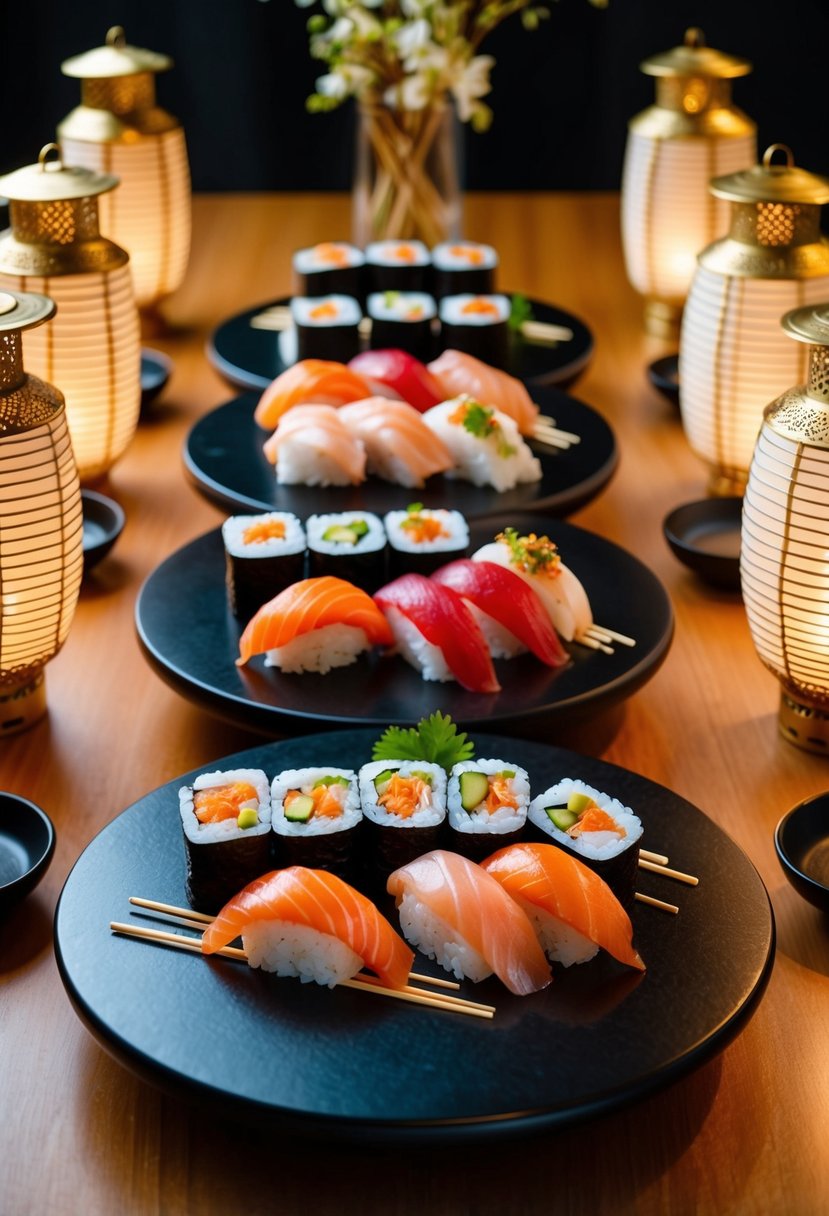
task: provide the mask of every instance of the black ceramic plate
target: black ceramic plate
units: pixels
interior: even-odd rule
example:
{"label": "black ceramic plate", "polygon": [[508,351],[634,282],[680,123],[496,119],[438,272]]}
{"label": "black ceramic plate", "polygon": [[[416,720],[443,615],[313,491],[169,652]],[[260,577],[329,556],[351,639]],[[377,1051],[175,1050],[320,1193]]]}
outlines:
{"label": "black ceramic plate", "polygon": [[[208,355],[216,368],[231,384],[241,388],[261,390],[286,368],[279,350],[279,334],[271,330],[253,328],[250,320],[267,309],[289,304],[291,297],[281,297],[231,317],[217,328],[208,344]],[[532,343],[522,339],[514,340],[509,369],[514,376],[530,381],[534,385],[571,383],[589,362],[593,348],[593,336],[587,325],[577,317],[554,306],[532,299],[530,303],[534,320],[567,328],[572,331],[572,338],[555,346]]]}
{"label": "black ceramic plate", "polygon": [[554,417],[559,428],[579,435],[582,441],[563,451],[530,443],[542,466],[542,480],[502,492],[437,475],[429,479],[423,489],[409,489],[372,477],[358,486],[326,488],[276,484],[274,469],[262,452],[267,433],[256,425],[253,415],[258,397],[250,393],[235,399],[206,414],[189,430],[183,453],[186,472],[198,490],[225,511],[261,511],[277,509],[291,511],[303,518],[317,511],[367,510],[380,514],[403,507],[415,499],[430,506],[461,510],[469,519],[511,511],[535,509],[558,515],[569,514],[595,497],[613,475],[618,459],[615,437],[608,423],[595,410],[555,389],[543,389],[534,394],[546,414]]}
{"label": "black ceramic plate", "polygon": [[679,560],[710,584],[729,590],[740,591],[740,562],[742,498],[734,496],[705,499],[687,503],[678,507],[667,516],[663,524],[664,534],[672,551]]}
{"label": "black ceramic plate", "polygon": [[672,609],[666,593],[654,574],[625,551],[594,534],[558,521],[518,514],[502,521],[479,521],[470,527],[472,550],[491,539],[501,526],[511,523],[522,532],[544,531],[559,545],[564,561],[585,584],[597,622],[637,640],[634,649],[618,645],[611,656],[574,645],[572,662],[563,669],[551,670],[529,655],[495,663],[502,690],[499,694],[471,694],[456,684],[425,681],[400,658],[385,659],[376,655],[326,674],[284,674],[266,666],[261,655],[243,668],[235,667],[241,626],[228,610],[224,579],[224,550],[219,529],[198,538],[165,560],[143,584],[136,606],[136,625],[144,653],[160,676],[178,692],[216,714],[265,731],[297,731],[304,720],[325,725],[414,723],[437,707],[465,723],[510,725],[541,714],[546,724],[569,723],[627,697],[653,675],[667,652],[673,629]]}
{"label": "black ceramic plate", "polygon": [[[279,1123],[284,1131],[344,1139],[421,1141],[517,1135],[617,1109],[671,1083],[721,1050],[745,1024],[761,997],[774,957],[774,923],[766,890],[749,860],[711,819],[669,790],[618,767],[544,745],[484,735],[477,738],[477,755],[501,755],[527,768],[535,790],[571,773],[631,804],[644,823],[646,843],[701,880],[693,889],[642,872],[638,889],[679,905],[676,917],[637,903],[633,915],[636,943],[648,967],[643,977],[604,957],[556,974],[551,987],[530,997],[513,997],[495,980],[463,985],[462,994],[497,1006],[492,1022],[421,1009],[347,990],[330,990],[267,975],[226,959],[212,961],[109,934],[110,920],[154,923],[135,916],[127,897],[134,895],[184,905],[184,869],[176,791],[193,773],[155,791],[118,816],[89,844],[67,879],[56,913],[55,942],[61,976],[77,1013],[109,1052],[141,1076],[202,1103],[216,1102],[227,1115]],[[352,767],[368,759],[377,731],[351,730],[263,746],[216,763],[224,767],[261,766],[270,777],[285,766],[332,763]],[[418,954],[417,969],[438,974],[435,964]],[[397,924],[390,900],[382,909]]]}

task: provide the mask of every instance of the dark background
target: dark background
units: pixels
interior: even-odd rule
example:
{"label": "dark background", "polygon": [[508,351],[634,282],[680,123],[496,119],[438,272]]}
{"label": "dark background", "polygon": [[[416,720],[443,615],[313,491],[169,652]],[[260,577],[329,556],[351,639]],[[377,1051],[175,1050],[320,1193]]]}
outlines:
{"label": "dark background", "polygon": [[[755,72],[734,84],[734,101],[758,123],[760,151],[770,142],[788,142],[802,167],[829,175],[829,0],[791,0],[773,5],[767,0],[610,0],[607,10],[596,10],[585,0],[553,0],[551,18],[532,34],[513,16],[482,47],[497,58],[489,101],[496,115],[490,131],[481,136],[464,127],[464,183],[467,189],[614,189],[619,186],[627,120],[653,100],[653,81],[637,71],[645,56],[681,43],[686,27],[700,25],[712,47],[750,58]],[[79,82],[61,76],[61,60],[102,44],[109,25],[124,25],[129,43],[172,55],[176,66],[158,82],[159,102],[182,121],[187,135],[194,189],[202,191],[344,189],[349,185],[352,154],[352,121],[349,107],[324,115],[306,114],[304,101],[325,66],[309,58],[305,25],[309,12],[285,0],[0,0],[0,100],[3,115],[0,172],[34,162],[41,145],[54,138],[55,125],[79,102]]]}

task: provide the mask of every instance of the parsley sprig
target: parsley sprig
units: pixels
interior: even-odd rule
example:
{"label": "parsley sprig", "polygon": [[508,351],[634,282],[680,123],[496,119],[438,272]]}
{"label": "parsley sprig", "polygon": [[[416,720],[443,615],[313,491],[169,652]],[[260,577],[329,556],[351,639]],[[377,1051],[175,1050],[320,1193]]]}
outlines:
{"label": "parsley sprig", "polygon": [[422,760],[440,765],[448,772],[454,764],[474,757],[474,746],[465,733],[459,732],[451,717],[437,711],[426,718],[421,719],[417,727],[407,728],[391,726],[386,729],[373,747],[372,756],[373,760]]}

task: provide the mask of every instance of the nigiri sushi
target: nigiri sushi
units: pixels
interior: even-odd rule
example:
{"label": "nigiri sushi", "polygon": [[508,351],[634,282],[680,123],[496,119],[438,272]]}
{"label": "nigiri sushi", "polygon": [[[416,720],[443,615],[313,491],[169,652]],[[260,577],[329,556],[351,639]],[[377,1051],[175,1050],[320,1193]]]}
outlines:
{"label": "nigiri sushi", "polygon": [[455,680],[470,691],[491,693],[501,690],[487,646],[480,628],[462,598],[453,591],[421,575],[409,573],[399,577],[375,593],[374,600],[386,617],[399,653],[427,680]]}
{"label": "nigiri sushi", "polygon": [[504,890],[517,901],[534,925],[541,945],[550,959],[566,966],[588,961],[602,948],[625,965],[644,971],[645,965],[632,943],[633,929],[628,914],[606,883],[584,864],[554,845],[527,843],[518,843],[499,850],[481,862],[482,868],[500,883]]}
{"label": "nigiri sushi", "polygon": [[566,641],[578,640],[592,625],[592,612],[584,587],[573,573],[561,560],[555,544],[546,536],[529,535],[520,536],[514,528],[508,527],[493,540],[472,554],[472,561],[495,563],[512,571],[535,591],[543,603],[558,634]]}
{"label": "nigiri sushi", "polygon": [[273,434],[263,446],[267,458],[276,465],[276,479],[279,484],[326,485],[360,484],[365,478],[366,457],[363,443],[340,421],[338,409],[328,405],[309,404],[296,406],[281,418]]}
{"label": "nigiri sushi", "polygon": [[406,986],[414,954],[369,900],[338,877],[326,871],[295,866],[262,875],[229,900],[203,934],[202,951],[210,955],[240,936],[251,966],[333,987],[368,966],[389,987],[400,988]]}
{"label": "nigiri sushi", "polygon": [[328,360],[306,359],[295,364],[282,373],[263,391],[254,413],[255,422],[264,429],[273,430],[284,413],[295,406],[306,403],[326,404],[336,406],[371,396],[371,388],[364,378],[344,364]]}
{"label": "nigiri sushi", "polygon": [[344,580],[329,576],[302,580],[290,586],[260,608],[246,627],[240,639],[240,657],[236,660],[237,666],[243,666],[255,655],[266,652],[266,665],[279,667],[283,671],[314,671],[325,673],[333,667],[344,666],[354,662],[359,654],[375,645],[392,646],[394,639],[387,620],[368,594]]}
{"label": "nigiri sushi", "polygon": [[428,365],[429,370],[442,386],[444,397],[453,397],[465,392],[478,400],[494,407],[513,418],[522,434],[529,435],[533,433],[539,412],[538,406],[533,402],[524,384],[514,377],[466,353],[448,348],[435,360]]}
{"label": "nigiri sushi", "polygon": [[342,406],[336,413],[347,430],[365,447],[367,472],[408,488],[423,486],[425,479],[453,467],[453,458],[445,444],[424,422],[420,413],[406,402],[380,397],[369,398]]}
{"label": "nigiri sushi", "polygon": [[368,350],[349,360],[348,368],[373,383],[379,391],[388,390],[390,395],[397,395],[422,413],[442,401],[447,395],[441,384],[417,358],[403,350],[393,348]]}
{"label": "nigiri sushi", "polygon": [[512,657],[519,652],[529,650],[550,667],[558,667],[568,662],[568,655],[562,646],[545,609],[535,592],[511,570],[491,562],[460,559],[443,566],[432,574],[432,579],[453,589],[467,601],[481,628],[493,657]]}
{"label": "nigiri sushi", "polygon": [[435,405],[423,415],[424,420],[452,453],[455,466],[446,475],[465,479],[478,486],[492,485],[500,493],[521,483],[530,483],[540,480],[542,475],[540,463],[522,438],[514,420],[506,414],[466,394]]}
{"label": "nigiri sushi", "polygon": [[541,990],[551,982],[551,971],[527,915],[492,876],[461,855],[437,849],[394,871],[387,880],[387,890],[396,899],[402,931],[407,940],[458,977],[479,981],[494,973],[515,995],[525,995]]}

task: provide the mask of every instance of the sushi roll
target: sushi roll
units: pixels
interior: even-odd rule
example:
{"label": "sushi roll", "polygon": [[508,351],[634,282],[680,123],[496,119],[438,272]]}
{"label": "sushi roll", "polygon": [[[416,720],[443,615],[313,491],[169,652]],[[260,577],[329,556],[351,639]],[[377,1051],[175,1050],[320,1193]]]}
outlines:
{"label": "sushi roll", "polygon": [[373,646],[390,647],[393,643],[393,634],[383,614],[365,592],[343,580],[328,576],[303,580],[291,586],[261,607],[246,627],[240,639],[240,657],[235,661],[240,668],[256,655],[265,653],[265,666],[274,666],[285,672],[313,671],[324,674],[334,667],[349,665]]}
{"label": "sushi roll", "polygon": [[362,312],[359,303],[351,296],[332,294],[319,297],[293,297],[291,304],[291,315],[296,337],[295,360],[316,359],[346,362],[360,351],[359,325],[362,319]]}
{"label": "sushi roll", "polygon": [[312,515],[306,521],[309,573],[312,577],[331,575],[342,578],[368,592],[372,592],[384,582],[387,546],[385,529],[379,517],[368,512],[351,511],[336,514]]}
{"label": "sushi roll", "polygon": [[294,866],[264,874],[229,899],[202,936],[202,952],[211,955],[241,936],[250,966],[331,987],[356,975],[364,966],[371,970],[389,987],[402,988],[407,984],[414,955],[386,919],[366,897],[332,873],[316,869]]}
{"label": "sushi roll", "polygon": [[226,559],[226,582],[231,610],[236,616],[247,621],[261,605],[286,587],[302,578],[304,573],[306,538],[301,522],[292,513],[272,512],[259,515],[229,517],[221,527]]}
{"label": "sushi roll", "polygon": [[432,279],[433,293],[437,298],[464,293],[485,294],[493,292],[495,288],[495,277],[498,264],[498,255],[493,247],[478,243],[468,242],[444,242],[432,248]]}
{"label": "sushi roll", "polygon": [[453,463],[451,454],[443,442],[424,422],[421,414],[406,402],[380,397],[371,397],[366,400],[345,405],[338,412],[340,420],[365,449],[367,472],[408,488],[421,488],[427,478],[450,469]]}
{"label": "sushi roll", "polygon": [[476,864],[457,854],[436,849],[390,874],[386,889],[396,900],[403,937],[459,979],[483,980],[493,973],[516,995],[527,995],[543,989],[552,981],[551,971],[528,917],[497,881]]}
{"label": "sushi roll", "polygon": [[436,304],[433,297],[421,292],[388,290],[369,294],[367,302],[367,314],[371,321],[370,346],[375,349],[401,349],[420,359],[429,359],[433,352],[433,322],[437,314]]}
{"label": "sushi roll", "polygon": [[336,407],[348,402],[362,399],[371,395],[372,390],[367,380],[347,366],[335,361],[314,359],[307,359],[294,364],[275,378],[263,392],[255,408],[254,417],[257,424],[265,430],[272,431],[285,413],[296,406],[309,403],[330,405]]}
{"label": "sushi roll", "polygon": [[447,806],[450,849],[478,862],[499,847],[518,842],[523,836],[530,796],[529,778],[526,771],[508,761],[487,758],[457,763],[451,770],[447,792]]}
{"label": "sushi roll", "polygon": [[365,478],[365,449],[361,441],[354,437],[339,417],[339,411],[331,405],[304,404],[295,406],[280,419],[275,431],[263,446],[266,457],[275,464],[277,484],[316,486],[340,486],[360,484]]}
{"label": "sushi roll", "polygon": [[389,542],[389,562],[392,576],[409,572],[429,575],[452,558],[464,557],[469,545],[469,530],[467,521],[461,512],[443,509],[429,509],[418,503],[412,503],[404,510],[388,512],[383,518]]}
{"label": "sushi roll", "polygon": [[310,866],[331,871],[347,881],[351,880],[358,848],[358,836],[362,815],[356,773],[348,769],[324,767],[286,770],[276,776],[271,785],[272,820],[277,864]]}
{"label": "sushi roll", "polygon": [[542,478],[541,465],[521,436],[517,426],[511,417],[470,397],[463,395],[435,406],[423,415],[425,421],[444,442],[454,456],[454,468],[445,475],[467,480],[478,486],[492,486],[499,492],[514,488],[517,484],[532,483]]}
{"label": "sushi roll", "polygon": [[[372,383],[379,394],[402,399],[422,413],[446,398],[447,394],[438,380],[421,361],[406,351],[394,348],[363,351],[349,362],[348,369]],[[368,392],[362,396],[369,396]]]}
{"label": "sushi roll", "polygon": [[363,270],[365,258],[361,250],[347,242],[325,242],[296,251],[293,257],[293,269],[296,295],[315,297],[336,293],[359,299],[363,298]]}
{"label": "sushi roll", "polygon": [[516,423],[522,435],[533,436],[539,414],[539,407],[533,402],[527,389],[522,381],[480,359],[459,350],[445,349],[438,358],[428,365],[428,370],[442,386],[443,391],[442,400],[464,393],[509,415]]}
{"label": "sushi roll", "polygon": [[199,774],[193,783],[179,789],[179,808],[183,834],[186,868],[185,885],[188,901],[198,910],[208,913],[216,912],[233,894],[269,867],[271,842],[271,805],[268,779],[263,771],[240,769]]}
{"label": "sushi roll", "polygon": [[359,790],[364,822],[366,880],[370,886],[384,890],[387,878],[392,871],[438,845],[446,816],[446,774],[440,766],[423,761],[383,760],[368,763],[359,770]]}
{"label": "sushi roll", "polygon": [[566,778],[533,799],[528,812],[528,829],[533,828],[536,840],[554,844],[569,851],[603,879],[626,908],[633,905],[639,855],[639,843],[643,830],[642,823],[630,808],[579,780]]}
{"label": "sushi roll", "polygon": [[369,291],[374,293],[393,292],[424,292],[427,288],[431,259],[428,248],[419,240],[383,240],[370,243],[365,250],[366,277]]}
{"label": "sushi roll", "polygon": [[440,343],[443,348],[451,348],[479,359],[498,369],[505,369],[509,359],[509,322],[511,307],[509,299],[502,295],[479,295],[461,294],[444,297],[440,302],[439,315],[441,325],[440,332]]}

